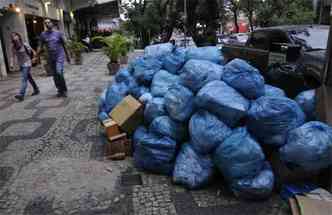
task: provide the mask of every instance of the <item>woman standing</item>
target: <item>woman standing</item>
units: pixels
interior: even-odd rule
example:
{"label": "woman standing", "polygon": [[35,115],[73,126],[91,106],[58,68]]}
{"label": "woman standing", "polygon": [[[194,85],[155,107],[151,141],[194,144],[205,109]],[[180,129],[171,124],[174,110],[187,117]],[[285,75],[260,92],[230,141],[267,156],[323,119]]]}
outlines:
{"label": "woman standing", "polygon": [[22,38],[20,34],[16,32],[12,32],[11,34],[12,46],[11,65],[10,63],[11,70],[14,66],[14,60],[16,55],[16,57],[18,66],[20,67],[22,81],[20,90],[19,94],[15,96],[16,99],[23,102],[28,82],[32,85],[34,91],[33,92],[31,96],[34,96],[39,94],[39,89],[32,77],[31,72],[32,63],[32,59],[35,53],[35,51],[31,48],[29,44],[23,42]]}

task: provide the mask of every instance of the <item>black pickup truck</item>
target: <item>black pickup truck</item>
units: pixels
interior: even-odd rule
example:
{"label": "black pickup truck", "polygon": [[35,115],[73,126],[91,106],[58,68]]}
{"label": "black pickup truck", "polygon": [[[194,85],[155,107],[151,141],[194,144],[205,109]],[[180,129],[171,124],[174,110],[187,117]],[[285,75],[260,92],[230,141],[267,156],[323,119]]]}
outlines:
{"label": "black pickup truck", "polygon": [[[285,89],[286,91],[293,91],[291,97],[292,97],[298,92],[306,88],[316,88],[320,86],[322,82],[324,65],[326,56],[327,43],[329,31],[329,26],[319,25],[312,25],[300,26],[280,26],[257,29],[251,33],[245,46],[223,45],[222,50],[227,62],[235,58],[241,58],[249,61],[258,68],[259,68],[265,77],[268,76],[269,71],[271,71],[271,66],[275,65],[276,61],[281,60],[281,66],[292,66],[295,73],[303,78],[303,83],[299,83],[298,89],[294,90]],[[284,86],[295,85],[290,83],[284,83]],[[283,82],[287,82],[289,80],[282,80]]]}

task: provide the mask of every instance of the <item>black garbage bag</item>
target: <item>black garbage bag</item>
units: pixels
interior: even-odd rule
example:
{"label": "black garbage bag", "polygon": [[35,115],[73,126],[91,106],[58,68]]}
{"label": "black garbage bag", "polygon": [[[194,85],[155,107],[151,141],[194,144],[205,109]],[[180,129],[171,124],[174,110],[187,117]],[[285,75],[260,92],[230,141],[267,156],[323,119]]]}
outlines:
{"label": "black garbage bag", "polygon": [[165,103],[166,109],[168,112],[171,118],[178,121],[183,122],[188,120],[191,116],[194,110],[194,94],[187,88],[181,85],[177,84],[170,87],[164,98],[165,98]]}
{"label": "black garbage bag", "polygon": [[167,115],[167,112],[165,106],[165,102],[164,98],[160,97],[154,97],[150,102],[149,101],[145,107],[144,114],[144,121],[148,123],[149,125],[156,117]]}
{"label": "black garbage bag", "polygon": [[303,111],[306,115],[307,122],[308,121],[312,121],[316,119],[317,119],[316,112],[316,90],[309,90],[301,93],[295,98],[295,100],[299,105]]}
{"label": "black garbage bag", "polygon": [[310,88],[311,87],[307,86],[303,72],[298,70],[296,65],[282,64],[274,64],[265,75],[265,79],[266,83],[282,89],[285,91],[286,95],[290,98],[294,98],[301,92],[310,89]]}
{"label": "black garbage bag", "polygon": [[265,96],[272,97],[286,97],[286,96],[285,92],[281,89],[267,84],[265,86]]}
{"label": "black garbage bag", "polygon": [[177,141],[178,142],[182,142],[186,140],[188,135],[187,129],[186,125],[179,122],[173,121],[170,117],[166,116],[162,116],[155,118],[152,122],[150,126],[150,131],[163,136],[167,136]]}
{"label": "black garbage bag", "polygon": [[236,196],[243,199],[250,200],[262,200],[266,199],[270,197],[273,191],[274,183],[274,175],[271,168],[270,164],[266,161],[263,167],[263,168],[257,176],[253,177],[243,178],[245,179],[234,180],[231,184],[231,188],[235,196]]}
{"label": "black garbage bag", "polygon": [[312,121],[307,123],[300,127],[289,132],[287,139],[287,143],[282,147],[280,148],[280,152],[281,160],[287,164],[290,164],[290,166],[295,167],[308,171],[313,171],[322,169],[327,167],[332,164],[332,127],[329,126],[321,122]]}
{"label": "black garbage bag", "polygon": [[204,60],[189,60],[184,66],[180,73],[181,84],[182,84],[187,87],[194,92],[196,92],[200,90],[204,85],[212,81],[216,80],[220,80],[224,69],[223,66],[218,65],[214,63]]}
{"label": "black garbage bag", "polygon": [[265,81],[259,70],[249,64],[245,61],[241,59],[235,59],[225,65],[223,74],[222,75],[222,80],[235,89],[248,99],[257,99],[265,94]]}
{"label": "black garbage bag", "polygon": [[232,127],[236,126],[239,121],[246,116],[250,105],[249,101],[234,89],[222,81],[212,81],[204,86],[198,93],[195,99],[195,105],[212,113],[216,115],[225,123],[229,126]]}
{"label": "black garbage bag", "polygon": [[151,87],[151,92],[153,96],[164,97],[168,90],[172,85],[180,83],[180,77],[177,75],[172,74],[164,70],[159,70],[161,71],[157,72],[153,78],[153,79]]}
{"label": "black garbage bag", "polygon": [[286,137],[289,131],[298,127],[304,124],[305,120],[305,115],[297,103],[293,100],[289,99],[285,97],[268,97],[264,96],[252,102],[250,109],[248,112],[248,121],[247,125],[250,132],[262,143],[273,146],[278,147],[283,146],[286,142]]}
{"label": "black garbage bag", "polygon": [[189,124],[189,130],[191,141],[192,147],[200,154],[204,155],[212,153],[227,137],[231,135],[232,130],[215,116],[204,110],[200,110],[191,117]]}
{"label": "black garbage bag", "polygon": [[203,186],[208,184],[213,176],[214,168],[213,162],[210,156],[203,156],[198,154],[191,148],[190,144],[186,143],[186,144],[182,145],[181,149],[176,159],[175,165],[173,173],[173,179],[174,183],[183,185],[189,189],[197,189]]}
{"label": "black garbage bag", "polygon": [[233,131],[232,135],[226,139],[223,143],[218,146],[214,153],[214,162],[225,178],[230,182],[236,179],[241,179],[250,177],[254,177],[262,170],[265,160],[265,156],[259,144],[253,139],[249,133],[246,128],[242,127]]}

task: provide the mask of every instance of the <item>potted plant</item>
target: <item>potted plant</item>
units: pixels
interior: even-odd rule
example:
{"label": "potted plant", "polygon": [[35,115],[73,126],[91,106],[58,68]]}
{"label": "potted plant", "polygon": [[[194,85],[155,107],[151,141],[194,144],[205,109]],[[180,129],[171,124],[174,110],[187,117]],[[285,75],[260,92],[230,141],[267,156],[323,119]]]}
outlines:
{"label": "potted plant", "polygon": [[104,53],[105,53],[108,58],[109,56],[110,61],[108,64],[109,74],[112,75],[116,74],[120,68],[120,64],[119,60],[122,55],[126,55],[129,51],[128,47],[128,43],[127,39],[123,36],[119,34],[116,33],[111,36],[103,37],[99,36],[92,39],[92,41],[101,41],[105,46],[103,47]]}
{"label": "potted plant", "polygon": [[82,63],[82,51],[87,48],[84,44],[78,41],[72,40],[74,41],[69,41],[67,45],[68,45],[68,49],[69,49],[71,54],[74,59],[74,63],[77,65],[81,65]]}
{"label": "potted plant", "polygon": [[121,64],[128,64],[128,54],[131,50],[133,48],[133,44],[132,40],[126,38],[126,41],[124,45],[125,46],[122,50],[120,60]]}

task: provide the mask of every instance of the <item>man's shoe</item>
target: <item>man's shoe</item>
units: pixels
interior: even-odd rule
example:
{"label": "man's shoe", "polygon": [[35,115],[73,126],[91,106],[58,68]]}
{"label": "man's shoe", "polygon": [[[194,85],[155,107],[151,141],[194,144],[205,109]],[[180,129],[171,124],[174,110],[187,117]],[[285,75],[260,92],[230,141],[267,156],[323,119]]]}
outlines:
{"label": "man's shoe", "polygon": [[31,96],[35,96],[40,94],[40,93],[39,89],[38,91],[34,91],[31,95]]}
{"label": "man's shoe", "polygon": [[15,99],[17,99],[19,101],[23,101],[24,100],[24,96],[20,95],[15,95]]}
{"label": "man's shoe", "polygon": [[57,97],[62,97],[66,98],[67,97],[67,93],[66,92],[60,93],[60,91],[57,95]]}

